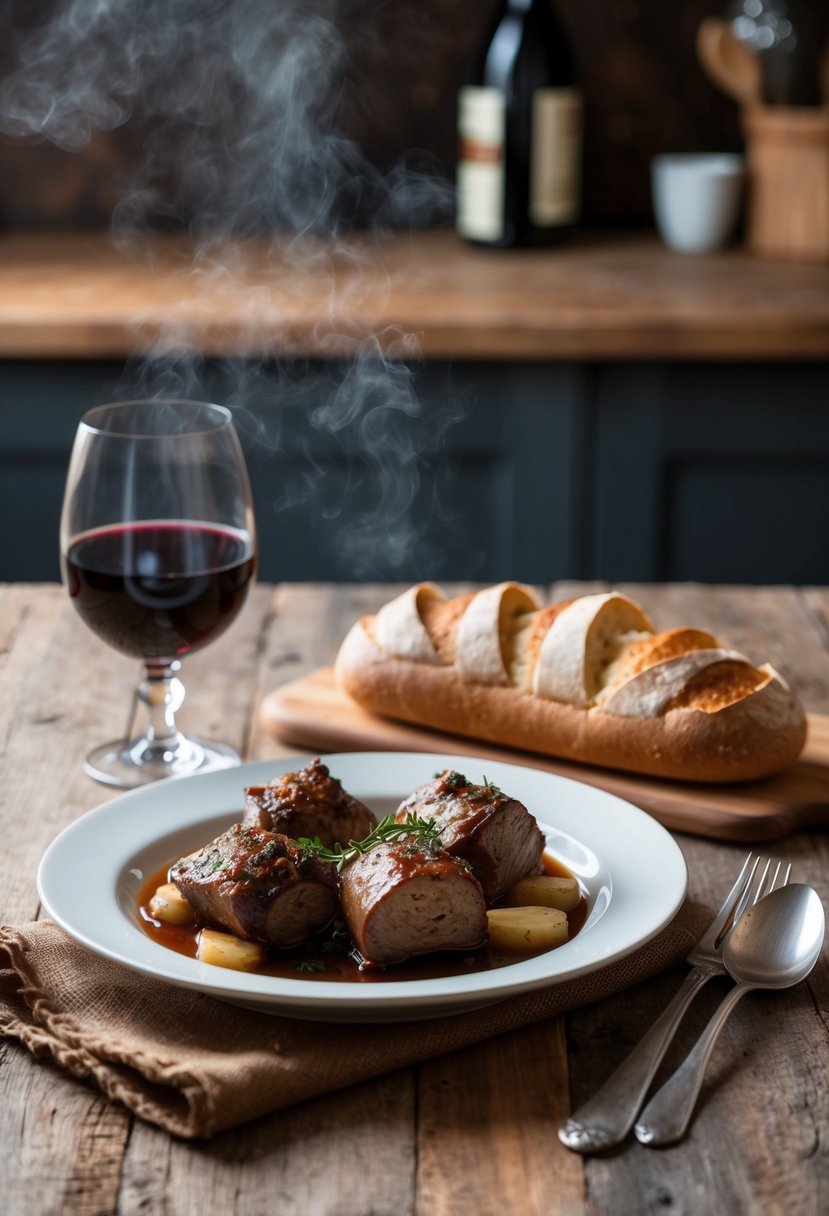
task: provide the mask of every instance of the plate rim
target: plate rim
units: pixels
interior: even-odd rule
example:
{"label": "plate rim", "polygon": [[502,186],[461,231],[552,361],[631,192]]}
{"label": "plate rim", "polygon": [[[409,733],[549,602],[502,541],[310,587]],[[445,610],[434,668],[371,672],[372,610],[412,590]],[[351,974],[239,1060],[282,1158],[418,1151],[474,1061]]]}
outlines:
{"label": "plate rim", "polygon": [[[116,795],[79,816],[56,836],[42,855],[37,872],[37,889],[45,913],[76,941],[93,952],[137,973],[224,1000],[253,1004],[267,1012],[302,1017],[333,1013],[341,1020],[354,1020],[362,1014],[393,1013],[402,1019],[436,1007],[445,1014],[506,1000],[512,996],[575,979],[624,958],[657,935],[675,916],[687,894],[687,866],[680,845],[655,818],[626,799],[590,784],[522,764],[442,752],[376,752],[311,753],[249,762],[236,767],[158,782]],[[239,808],[244,784],[256,784],[263,774],[294,771],[307,762],[317,753],[338,777],[338,766],[370,765],[373,773],[396,765],[423,764],[425,781],[437,767],[491,771],[506,787],[514,772],[516,785],[523,779],[592,802],[600,808],[615,809],[631,828],[660,844],[665,855],[676,868],[679,880],[671,892],[660,892],[661,912],[652,915],[645,928],[612,949],[612,920],[597,932],[625,890],[629,878],[607,866],[600,849],[596,855],[611,875],[609,910],[564,947],[495,970],[442,978],[353,984],[315,979],[281,979],[207,966],[156,943],[125,915],[119,899],[128,861],[174,834]],[[56,900],[52,869],[101,822],[110,828],[122,814],[129,827],[129,855],[102,861],[104,873],[96,876],[98,883],[109,883],[108,897],[131,941],[138,939],[160,952],[157,965],[112,946],[112,934],[89,934],[86,918],[68,913],[60,891]],[[132,835],[143,835],[137,817],[127,819],[131,806],[149,802],[152,815],[160,816],[177,788],[187,789],[191,804],[202,786],[215,792],[196,817],[189,802],[182,802],[183,815],[145,839],[133,842]],[[544,828],[569,834],[584,845],[573,825],[556,822],[556,813],[545,814],[529,806]],[[225,809],[219,804],[223,787],[238,778],[237,806]],[[351,775],[342,781],[351,792],[371,800]],[[571,966],[561,966],[561,952],[579,944]],[[409,782],[397,784],[393,796],[405,797]],[[540,960],[553,961],[552,971],[539,973]],[[585,938],[599,948],[593,953],[583,947]],[[604,942],[610,927],[610,949]]]}

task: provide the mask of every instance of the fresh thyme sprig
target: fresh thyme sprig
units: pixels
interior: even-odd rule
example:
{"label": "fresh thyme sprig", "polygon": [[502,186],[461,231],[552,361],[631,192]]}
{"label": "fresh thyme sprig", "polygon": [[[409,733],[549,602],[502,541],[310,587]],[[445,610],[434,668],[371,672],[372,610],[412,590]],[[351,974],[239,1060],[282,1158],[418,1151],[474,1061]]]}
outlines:
{"label": "fresh thyme sprig", "polygon": [[409,811],[404,822],[397,822],[392,814],[384,817],[365,838],[359,841],[350,840],[346,847],[338,843],[331,848],[324,846],[318,837],[312,838],[302,837],[297,841],[309,854],[336,865],[339,872],[348,861],[366,853],[380,844],[412,838],[414,843],[429,851],[436,851],[440,846],[440,839],[444,828],[433,819],[424,819]]}

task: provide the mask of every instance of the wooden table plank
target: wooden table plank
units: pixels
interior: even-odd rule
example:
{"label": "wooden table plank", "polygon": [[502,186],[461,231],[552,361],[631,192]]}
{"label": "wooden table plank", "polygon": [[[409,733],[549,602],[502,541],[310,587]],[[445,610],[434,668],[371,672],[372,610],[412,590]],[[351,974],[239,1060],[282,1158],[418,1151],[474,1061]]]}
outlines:
{"label": "wooden table plank", "polygon": [[28,1053],[11,1046],[7,1058],[0,1050],[0,1142],[6,1155],[0,1206],[7,1216],[96,1216],[117,1210],[123,1157],[132,1122],[126,1111],[117,1109],[108,1100],[59,1071],[46,1066],[33,1066]]}
{"label": "wooden table plank", "polygon": [[581,1159],[568,1152],[558,1141],[556,1131],[570,1113],[563,1017],[512,1033],[424,1065],[420,1068],[417,1216],[475,1216],[492,1211],[521,1212],[522,1216],[547,1216],[552,1212],[579,1212],[584,1202],[585,1183]]}
{"label": "wooden table plank", "polygon": [[380,1078],[223,1134],[204,1144],[175,1141],[155,1128],[137,1122],[124,1159],[120,1214],[165,1212],[165,1216],[194,1216],[216,1212],[226,1216],[278,1213],[282,1216],[365,1216],[373,1212],[404,1216],[412,1211],[415,1161],[415,1091],[411,1071]]}
{"label": "wooden table plank", "polygon": [[[686,1141],[671,1150],[653,1151],[631,1143],[604,1158],[583,1159],[560,1148],[554,1133],[570,1101],[582,1102],[635,1043],[680,982],[683,967],[561,1019],[308,1103],[199,1145],[177,1141],[127,1115],[120,1107],[9,1043],[0,1042],[0,1143],[5,1147],[3,1207],[10,1215],[224,1211],[351,1216],[513,1211],[532,1216],[627,1216],[668,1211],[703,1216],[715,1211],[819,1213],[829,1184],[829,1087],[825,1086],[829,968],[825,954],[805,986],[775,995],[752,994],[738,1009],[715,1055],[698,1116]],[[0,790],[0,816],[9,846],[0,853],[0,914],[4,920],[25,920],[36,913],[34,874],[41,851],[63,825],[110,795],[81,774],[80,758],[92,744],[120,731],[135,669],[100,645],[76,620],[59,587],[0,587],[0,747],[7,779]],[[329,661],[351,620],[389,599],[390,587],[259,587],[235,629],[185,665],[187,725],[205,734],[223,734],[254,758],[280,755],[280,745],[256,732],[255,698],[278,683]],[[770,656],[796,681],[810,709],[829,710],[829,593],[826,589],[634,588],[660,625],[694,623],[709,627],[758,657]],[[717,904],[742,856],[741,847],[681,836],[694,897]],[[799,832],[774,847],[795,861],[795,876],[828,893],[829,836]],[[703,994],[668,1062],[676,1062],[724,988],[720,981]]]}

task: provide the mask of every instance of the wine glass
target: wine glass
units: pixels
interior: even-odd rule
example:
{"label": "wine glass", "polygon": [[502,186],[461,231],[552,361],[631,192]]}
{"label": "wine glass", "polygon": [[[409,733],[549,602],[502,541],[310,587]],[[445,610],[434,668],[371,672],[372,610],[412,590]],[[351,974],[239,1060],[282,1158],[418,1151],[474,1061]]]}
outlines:
{"label": "wine glass", "polygon": [[[228,745],[189,738],[178,730],[174,716],[185,694],[177,674],[183,657],[209,644],[235,620],[255,579],[257,560],[255,529],[248,475],[229,409],[192,400],[131,400],[88,410],[78,427],[70,460],[61,521],[61,568],[72,603],[86,625],[113,649],[143,661],[146,673],[136,690],[126,738],[99,746],[88,755],[83,767],[90,776],[112,786],[133,787],[166,777],[238,764],[240,756]],[[130,738],[138,709],[143,706],[147,723],[143,734]]]}

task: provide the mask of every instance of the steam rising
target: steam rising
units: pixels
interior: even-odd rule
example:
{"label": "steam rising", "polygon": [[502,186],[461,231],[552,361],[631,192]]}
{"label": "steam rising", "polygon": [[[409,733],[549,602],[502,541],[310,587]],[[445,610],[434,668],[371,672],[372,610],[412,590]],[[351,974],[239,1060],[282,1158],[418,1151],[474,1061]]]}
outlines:
{"label": "steam rising", "polygon": [[[182,298],[180,319],[148,355],[145,335],[139,334],[120,395],[209,397],[216,378],[197,351],[198,304],[222,292],[234,296],[234,312],[244,318],[247,349],[267,350],[280,319],[279,284],[261,275],[252,289],[250,266],[271,244],[291,266],[293,291],[306,291],[320,319],[321,353],[342,355],[344,336],[352,346],[352,358],[313,363],[255,358],[224,361],[222,399],[233,407],[239,431],[263,449],[282,450],[286,408],[302,408],[308,421],[296,474],[274,487],[271,504],[258,504],[262,531],[271,525],[263,510],[302,506],[319,529],[337,519],[337,544],[354,576],[392,576],[427,559],[411,507],[420,486],[422,466],[437,456],[447,428],[461,415],[456,402],[425,418],[414,387],[415,335],[335,334],[335,318],[344,305],[335,282],[334,262],[347,263],[349,291],[361,293],[360,255],[346,233],[359,220],[379,239],[388,227],[420,227],[449,217],[453,201],[451,187],[413,152],[383,175],[341,131],[343,109],[353,87],[344,37],[361,4],[354,0],[66,0],[51,6],[51,17],[18,37],[18,70],[0,85],[0,131],[11,137],[49,141],[68,151],[81,151],[96,133],[133,123],[143,134],[143,158],[131,181],[125,182],[111,221],[116,238],[134,243],[151,226],[188,227],[198,238],[196,256]],[[327,470],[332,450],[346,473],[331,490]],[[361,38],[369,25],[372,5],[362,0]]]}
{"label": "steam rising", "polygon": [[18,47],[19,69],[0,88],[0,129],[10,136],[46,139],[69,152],[85,149],[95,131],[116,129],[135,118],[141,121],[147,153],[140,180],[126,195],[122,209],[130,223],[143,213],[189,220],[196,228],[210,232],[285,229],[336,232],[350,221],[361,203],[371,206],[375,216],[409,222],[444,214],[450,200],[446,184],[401,163],[385,180],[355,144],[337,131],[348,83],[346,47],[336,22],[341,10],[346,19],[355,6],[342,0],[107,0],[63,0],[48,22],[21,35]]}

